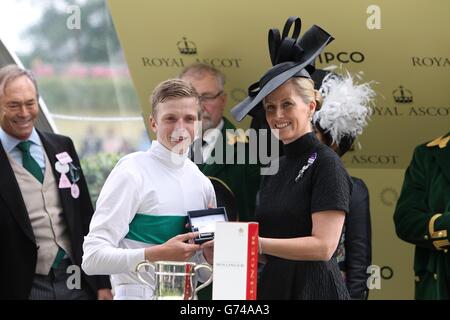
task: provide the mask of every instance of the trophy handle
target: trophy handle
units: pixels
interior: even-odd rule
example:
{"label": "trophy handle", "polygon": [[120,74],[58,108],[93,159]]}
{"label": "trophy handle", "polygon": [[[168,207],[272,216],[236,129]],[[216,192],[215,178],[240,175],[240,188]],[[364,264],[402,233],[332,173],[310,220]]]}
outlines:
{"label": "trophy handle", "polygon": [[[151,287],[155,284],[152,284],[148,282],[141,276],[140,271],[141,268],[147,266],[149,266],[153,268],[154,271],[155,269],[155,264],[146,260],[140,263],[136,266],[136,271],[135,269],[138,278],[139,278],[140,281],[149,286]],[[155,279],[149,274],[153,279],[151,280],[155,283]]]}
{"label": "trophy handle", "polygon": [[212,281],[213,275],[213,270],[211,266],[204,264],[199,264],[194,267],[194,272],[197,272],[199,269],[204,268],[205,268],[211,272],[211,275],[208,280],[198,287],[195,290],[194,294],[196,295],[198,292],[200,290],[204,288],[209,285]]}

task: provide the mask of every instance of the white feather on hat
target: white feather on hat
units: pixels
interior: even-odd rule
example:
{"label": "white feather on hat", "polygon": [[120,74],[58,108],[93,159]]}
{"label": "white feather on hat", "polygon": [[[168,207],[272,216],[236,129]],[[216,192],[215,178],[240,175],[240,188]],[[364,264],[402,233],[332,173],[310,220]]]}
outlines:
{"label": "white feather on hat", "polygon": [[[325,77],[319,90],[324,98],[321,109],[314,114],[313,119],[314,123],[318,123],[322,129],[332,137],[332,141],[339,145],[343,136],[350,136],[354,138],[362,133],[364,128],[367,124],[372,112],[373,99],[376,95],[371,86],[371,82],[368,83],[356,84],[348,71],[342,76],[334,73],[330,73]],[[360,79],[361,75],[355,75]]]}

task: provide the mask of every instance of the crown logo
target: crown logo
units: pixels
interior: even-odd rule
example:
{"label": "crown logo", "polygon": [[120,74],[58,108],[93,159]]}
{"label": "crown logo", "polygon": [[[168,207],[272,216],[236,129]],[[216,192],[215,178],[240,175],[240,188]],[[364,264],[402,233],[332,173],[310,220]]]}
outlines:
{"label": "crown logo", "polygon": [[411,103],[413,102],[413,98],[412,93],[410,90],[406,89],[402,86],[400,86],[395,90],[393,91],[393,95],[395,102],[400,103]]}
{"label": "crown logo", "polygon": [[183,37],[181,41],[177,42],[177,46],[179,51],[181,54],[190,55],[197,54],[197,49],[195,43],[191,41],[188,41],[186,37]]}

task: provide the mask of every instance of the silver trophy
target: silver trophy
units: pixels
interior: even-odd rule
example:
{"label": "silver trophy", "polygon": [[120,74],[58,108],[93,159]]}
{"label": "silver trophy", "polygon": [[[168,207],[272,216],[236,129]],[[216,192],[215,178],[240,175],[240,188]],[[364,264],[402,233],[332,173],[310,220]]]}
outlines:
{"label": "silver trophy", "polygon": [[[153,287],[153,285],[145,280],[140,273],[141,269],[145,267],[149,267],[153,269],[155,275],[153,279],[152,278],[155,287],[153,295],[153,299],[158,300],[191,300],[196,299],[198,291],[204,288],[212,282],[212,267],[205,264],[198,264],[191,262],[158,261],[154,262],[143,261],[136,266],[137,277],[148,286]],[[196,287],[198,271],[203,268],[209,270],[211,275],[207,281],[198,287]],[[147,274],[152,275],[148,271]]]}

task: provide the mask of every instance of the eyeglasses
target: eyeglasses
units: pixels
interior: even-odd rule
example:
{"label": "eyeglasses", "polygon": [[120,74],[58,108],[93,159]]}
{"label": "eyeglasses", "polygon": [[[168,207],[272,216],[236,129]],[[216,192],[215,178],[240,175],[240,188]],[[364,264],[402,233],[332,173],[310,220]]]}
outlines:
{"label": "eyeglasses", "polygon": [[211,102],[216,99],[221,95],[223,94],[223,90],[220,90],[217,94],[213,95],[200,95],[199,98],[200,103],[205,103]]}

